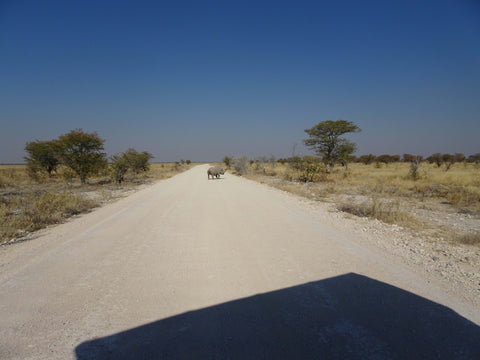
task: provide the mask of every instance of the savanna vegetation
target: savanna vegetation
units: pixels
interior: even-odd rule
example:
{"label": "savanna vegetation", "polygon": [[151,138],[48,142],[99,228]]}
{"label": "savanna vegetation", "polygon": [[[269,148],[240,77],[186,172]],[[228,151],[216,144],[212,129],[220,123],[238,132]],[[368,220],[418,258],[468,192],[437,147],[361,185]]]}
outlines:
{"label": "savanna vegetation", "polygon": [[305,131],[309,136],[304,143],[315,152],[316,156],[295,156],[278,160],[274,156],[251,159],[244,157],[224,157],[225,166],[232,172],[311,199],[333,203],[338,210],[358,216],[372,218],[418,231],[427,232],[433,236],[447,239],[457,242],[480,245],[480,228],[457,227],[447,222],[439,214],[457,213],[469,218],[480,218],[480,153],[467,156],[460,154],[434,154],[425,159],[421,156],[412,154],[394,155],[383,154],[378,156],[371,154],[356,157],[351,155],[357,146],[340,135],[361,131],[356,125],[344,120],[323,122]]}
{"label": "savanna vegetation", "polygon": [[0,165],[0,243],[15,241],[31,232],[63,221],[70,216],[84,212],[121,196],[133,190],[140,185],[170,177],[191,167],[191,161],[183,160],[173,163],[149,163],[153,156],[146,151],[140,152],[132,148],[108,158],[103,151],[105,141],[95,133],[87,133],[80,129],[72,131],[53,140],[28,142],[25,147],[27,155],[25,165]]}

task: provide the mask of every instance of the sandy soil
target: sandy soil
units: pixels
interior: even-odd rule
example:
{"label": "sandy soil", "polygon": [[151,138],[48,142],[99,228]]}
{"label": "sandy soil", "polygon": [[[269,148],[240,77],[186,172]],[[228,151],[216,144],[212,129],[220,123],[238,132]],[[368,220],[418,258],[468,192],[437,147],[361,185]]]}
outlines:
{"label": "sandy soil", "polygon": [[464,278],[444,277],[421,260],[431,255],[419,255],[405,244],[406,235],[400,230],[370,221],[346,217],[342,213],[331,211],[328,204],[308,201],[261,184],[227,174],[221,180],[207,180],[207,164],[162,181],[69,222],[34,234],[35,239],[0,248],[0,359],[41,359],[236,358],[417,359],[480,359],[480,307],[477,284],[466,286]]}

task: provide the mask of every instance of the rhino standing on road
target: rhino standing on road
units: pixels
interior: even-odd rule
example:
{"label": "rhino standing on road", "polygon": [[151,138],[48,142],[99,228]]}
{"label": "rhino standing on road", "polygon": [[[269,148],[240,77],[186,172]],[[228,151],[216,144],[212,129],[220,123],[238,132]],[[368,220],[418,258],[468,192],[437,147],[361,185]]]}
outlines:
{"label": "rhino standing on road", "polygon": [[212,179],[217,178],[218,178],[225,173],[224,169],[219,167],[212,167],[208,169],[207,174],[209,180],[211,175],[212,177]]}

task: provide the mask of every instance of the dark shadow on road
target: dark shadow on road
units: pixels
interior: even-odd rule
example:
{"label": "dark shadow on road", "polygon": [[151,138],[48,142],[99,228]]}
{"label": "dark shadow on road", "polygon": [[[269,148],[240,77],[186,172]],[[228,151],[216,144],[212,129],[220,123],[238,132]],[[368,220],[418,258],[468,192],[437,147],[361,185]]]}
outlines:
{"label": "dark shadow on road", "polygon": [[480,359],[480,327],[448,308],[406,291],[361,275],[351,273],[344,275],[233,301],[167,318],[112,335],[82,343],[75,350],[78,359],[296,359]]}

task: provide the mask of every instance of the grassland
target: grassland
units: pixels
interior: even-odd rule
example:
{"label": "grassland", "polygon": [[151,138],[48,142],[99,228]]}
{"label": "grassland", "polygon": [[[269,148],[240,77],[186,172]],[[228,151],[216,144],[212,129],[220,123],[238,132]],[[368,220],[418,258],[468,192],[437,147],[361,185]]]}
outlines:
{"label": "grassland", "polygon": [[86,185],[82,185],[67,169],[61,169],[52,177],[44,176],[34,181],[28,177],[26,165],[0,165],[0,243],[14,242],[32,232],[53,224],[61,223],[71,216],[89,211],[96,207],[125,195],[142,185],[161,179],[168,178],[178,173],[189,169],[192,165],[184,163],[153,163],[150,167],[150,171],[140,174],[127,173],[125,180],[121,185],[114,184],[111,178],[107,172],[90,179]]}
{"label": "grassland", "polygon": [[432,238],[480,246],[480,165],[470,163],[457,163],[448,169],[427,163],[421,163],[418,173],[418,178],[414,181],[410,171],[410,163],[373,164],[367,165],[355,163],[349,165],[348,170],[340,166],[335,168],[334,173],[328,174],[322,170],[316,175],[313,182],[304,182],[296,180],[302,178],[301,170],[294,170],[291,165],[274,162],[251,162],[244,176],[311,199],[332,203],[336,209],[357,216],[374,218],[389,224],[394,224],[417,231]]}

